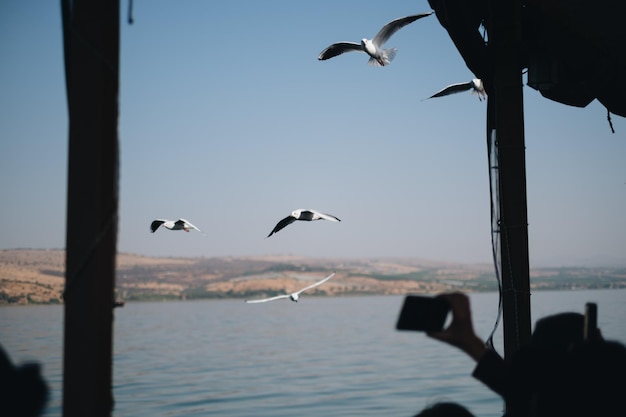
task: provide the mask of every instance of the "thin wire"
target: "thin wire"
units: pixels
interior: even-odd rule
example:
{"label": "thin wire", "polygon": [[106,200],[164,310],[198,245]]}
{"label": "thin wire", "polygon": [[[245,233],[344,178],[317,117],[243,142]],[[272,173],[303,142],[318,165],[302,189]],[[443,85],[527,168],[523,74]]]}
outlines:
{"label": "thin wire", "polygon": [[496,318],[493,329],[486,341],[486,345],[492,350],[496,351],[493,341],[494,335],[499,325],[502,314],[502,303],[503,295],[500,267],[500,246],[501,242],[500,237],[499,198],[499,184],[497,172],[499,171],[497,147],[496,132],[491,126],[491,117],[488,121],[487,137],[489,168],[490,198],[491,200],[491,229],[492,253],[497,284],[498,284],[498,306]]}
{"label": "thin wire", "polygon": [[[512,276],[513,272],[511,268],[509,268],[510,282],[514,284],[509,288],[504,290],[505,293],[513,293],[512,301],[514,304],[514,313],[515,311],[514,323],[517,342],[523,339],[521,332],[522,326],[520,326],[520,322],[521,322],[519,314],[520,310],[519,305],[519,299],[518,295],[528,295],[532,294],[528,291],[522,291],[516,286]],[[510,252],[508,244],[509,241],[508,236],[508,230],[512,229],[515,227],[525,227],[521,225],[511,227],[503,224],[501,228],[503,234],[507,234],[506,239],[507,244],[506,248],[506,253],[509,266],[511,263],[510,256]],[[518,345],[518,350],[521,346]]]}
{"label": "thin wire", "polygon": [[[490,181],[491,205],[492,248],[495,272],[498,285],[499,296],[497,317],[492,331],[486,341],[486,345],[494,351],[493,337],[501,319],[503,308],[503,294],[512,292],[514,294],[513,301],[516,304],[514,309],[515,313],[515,330],[518,334],[519,340],[520,324],[517,305],[518,299],[516,295],[521,292],[515,287],[503,289],[501,271],[499,267],[501,264],[503,252],[510,265],[510,252],[508,234],[509,229],[528,227],[525,225],[515,225],[511,226],[503,223],[500,217],[499,204],[500,192],[497,172],[499,171],[498,159],[498,150],[499,146],[495,129],[492,129],[488,139],[490,170],[489,169]],[[506,248],[502,248],[502,238],[503,234],[505,238]],[[514,282],[511,275],[510,282]],[[512,274],[511,269],[508,274]]]}
{"label": "thin wire", "polygon": [[612,121],[610,113],[610,111],[607,107],[607,119],[611,130],[614,135],[615,131],[613,127]]}

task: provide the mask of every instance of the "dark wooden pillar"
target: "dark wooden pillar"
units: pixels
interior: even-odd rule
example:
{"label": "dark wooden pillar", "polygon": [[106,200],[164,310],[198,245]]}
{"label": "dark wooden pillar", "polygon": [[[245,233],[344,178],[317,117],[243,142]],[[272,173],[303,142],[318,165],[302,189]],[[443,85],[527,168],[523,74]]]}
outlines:
{"label": "dark wooden pillar", "polygon": [[63,27],[67,96],[69,119],[69,150],[66,241],[66,283],[65,287],[63,409],[63,417],[110,416],[113,407],[112,390],[112,335],[114,284],[118,214],[118,177],[119,173],[118,140],[119,2],[103,0],[61,0]]}
{"label": "dark wooden pillar", "polygon": [[495,125],[498,158],[501,259],[500,269],[502,278],[504,339],[505,358],[509,357],[521,347],[528,343],[531,328],[530,319],[530,294],[527,205],[522,77],[520,61],[521,35],[521,2],[517,0],[491,0],[491,8],[493,15],[489,41],[490,56],[493,60],[493,91],[490,97]]}

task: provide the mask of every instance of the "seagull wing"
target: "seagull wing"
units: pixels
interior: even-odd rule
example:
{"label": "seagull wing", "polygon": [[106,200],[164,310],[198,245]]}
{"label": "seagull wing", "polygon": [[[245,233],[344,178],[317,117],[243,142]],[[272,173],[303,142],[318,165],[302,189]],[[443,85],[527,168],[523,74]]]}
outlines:
{"label": "seagull wing", "polygon": [[359,51],[364,52],[360,43],[348,42],[339,42],[331,45],[322,51],[318,57],[318,60],[326,60],[342,54],[348,52],[355,51]]}
{"label": "seagull wing", "polygon": [[333,272],[333,273],[321,280],[302,289],[296,292],[295,294],[299,294],[307,290],[320,285],[332,278],[335,274],[335,272]]}
{"label": "seagull wing", "polygon": [[288,225],[296,221],[296,218],[290,215],[286,217],[277,223],[277,224],[267,237],[269,237],[273,234],[276,233]]}
{"label": "seagull wing", "polygon": [[263,299],[251,300],[245,300],[246,303],[260,303],[267,302],[279,299],[285,298],[289,298],[291,296],[288,294],[285,294],[281,295],[268,298]]}
{"label": "seagull wing", "polygon": [[184,219],[180,219],[175,223],[182,225],[180,226],[191,228],[196,230],[203,234],[205,236],[207,235],[201,230],[188,221]]}
{"label": "seagull wing", "polygon": [[434,12],[425,13],[414,15],[412,15],[396,19],[386,24],[375,36],[372,40],[378,47],[382,47],[388,40],[388,39],[400,29],[409,24],[421,18],[431,15]]}
{"label": "seagull wing", "polygon": [[308,211],[312,212],[314,215],[313,219],[315,220],[320,219],[330,220],[331,221],[338,222],[342,221],[340,219],[332,215],[327,214],[319,212],[318,211],[309,209]]}
{"label": "seagull wing", "polygon": [[157,219],[153,220],[150,226],[150,229],[153,234],[162,224],[166,222],[166,220],[162,219]]}
{"label": "seagull wing", "polygon": [[440,97],[461,92],[467,91],[473,88],[472,82],[467,82],[465,83],[459,83],[450,85],[441,90],[428,98],[433,98]]}

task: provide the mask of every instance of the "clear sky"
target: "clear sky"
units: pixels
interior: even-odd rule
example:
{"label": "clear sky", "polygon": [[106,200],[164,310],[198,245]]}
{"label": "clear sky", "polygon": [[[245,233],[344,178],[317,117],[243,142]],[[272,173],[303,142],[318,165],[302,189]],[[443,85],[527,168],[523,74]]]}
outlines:
{"label": "clear sky", "polygon": [[[320,62],[316,56],[333,41],[369,39],[390,19],[431,10],[426,0],[391,0],[386,2],[259,0],[220,1],[134,1],[134,25],[127,24],[127,0],[121,2],[120,111],[119,125],[120,161],[119,251],[151,256],[300,255],[319,257],[409,257],[458,262],[491,262],[488,167],[485,135],[486,103],[467,93],[422,101],[444,86],[474,78],[434,14],[400,29],[384,46],[399,48],[396,58],[389,67],[369,67],[364,53],[351,53]],[[65,247],[68,128],[59,1],[4,0],[0,6],[0,207],[2,218],[0,249]],[[530,257],[531,266],[626,265],[626,119],[613,115],[614,135],[608,126],[605,108],[596,101],[583,109],[557,104],[525,85],[524,92]],[[270,238],[264,239],[278,221],[297,208],[311,208],[338,216],[343,222],[296,222]],[[189,219],[208,234],[148,230],[153,218]]]}

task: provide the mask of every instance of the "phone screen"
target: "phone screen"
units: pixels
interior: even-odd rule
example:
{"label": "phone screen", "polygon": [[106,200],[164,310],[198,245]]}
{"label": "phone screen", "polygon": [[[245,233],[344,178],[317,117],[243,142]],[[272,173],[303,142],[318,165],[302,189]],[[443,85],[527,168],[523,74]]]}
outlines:
{"label": "phone screen", "polygon": [[405,298],[396,326],[397,330],[407,330],[431,332],[442,330],[451,307],[445,298],[413,295],[408,295]]}

